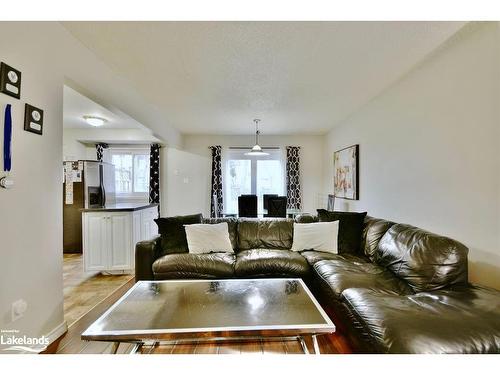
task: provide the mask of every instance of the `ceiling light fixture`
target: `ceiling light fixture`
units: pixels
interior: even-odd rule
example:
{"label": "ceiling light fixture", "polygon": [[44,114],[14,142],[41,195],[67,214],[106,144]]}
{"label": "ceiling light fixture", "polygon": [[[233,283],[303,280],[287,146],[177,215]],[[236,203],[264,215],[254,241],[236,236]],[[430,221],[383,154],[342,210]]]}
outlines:
{"label": "ceiling light fixture", "polygon": [[245,155],[250,156],[262,156],[269,155],[269,154],[263,151],[261,146],[259,144],[258,140],[260,133],[258,129],[258,124],[260,121],[260,119],[256,119],[252,120],[254,121],[256,128],[256,141],[250,152],[245,153]]}
{"label": "ceiling light fixture", "polygon": [[103,125],[103,124],[108,121],[106,119],[94,116],[83,116],[84,120],[90,125],[95,127],[99,127]]}

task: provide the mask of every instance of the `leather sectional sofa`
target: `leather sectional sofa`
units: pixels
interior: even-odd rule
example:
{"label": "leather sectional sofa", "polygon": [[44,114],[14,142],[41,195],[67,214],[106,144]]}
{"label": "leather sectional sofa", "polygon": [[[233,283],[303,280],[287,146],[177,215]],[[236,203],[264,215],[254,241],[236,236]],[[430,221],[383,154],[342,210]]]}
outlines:
{"label": "leather sectional sofa", "polygon": [[[337,254],[308,250],[291,252],[293,237],[293,219],[204,219],[205,223],[228,222],[230,237],[235,253],[214,253],[197,255],[164,248],[160,237],[136,244],[136,280],[193,278],[200,279],[276,277],[300,277],[306,282],[342,332],[348,336],[355,351],[369,353],[500,353],[500,291],[468,284],[467,273],[467,248],[457,241],[413,227],[367,216],[364,221],[361,249],[358,253]],[[303,216],[296,219],[300,222],[317,221],[315,216]]]}

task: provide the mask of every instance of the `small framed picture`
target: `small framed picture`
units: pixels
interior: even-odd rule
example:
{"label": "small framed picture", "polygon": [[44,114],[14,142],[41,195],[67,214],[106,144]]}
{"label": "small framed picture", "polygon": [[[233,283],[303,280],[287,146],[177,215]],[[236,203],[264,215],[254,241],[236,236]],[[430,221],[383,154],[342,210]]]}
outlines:
{"label": "small framed picture", "polygon": [[11,67],[3,62],[1,62],[0,67],[0,92],[18,99],[20,99],[21,93],[21,72]]}
{"label": "small framed picture", "polygon": [[43,110],[42,110],[31,105],[26,103],[25,106],[24,130],[38,134],[42,136],[43,126]]}

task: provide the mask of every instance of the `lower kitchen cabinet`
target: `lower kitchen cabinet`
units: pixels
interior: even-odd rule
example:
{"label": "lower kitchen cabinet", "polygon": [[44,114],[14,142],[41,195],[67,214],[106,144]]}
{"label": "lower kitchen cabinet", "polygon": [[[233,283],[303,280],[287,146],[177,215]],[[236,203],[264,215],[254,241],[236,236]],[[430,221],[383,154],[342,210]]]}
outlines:
{"label": "lower kitchen cabinet", "polygon": [[125,273],[134,271],[135,247],[136,242],[150,239],[157,234],[157,227],[154,220],[158,215],[157,207],[148,207],[143,209],[119,210],[91,210],[83,212],[83,250],[84,268],[86,272],[97,271],[113,273]]}

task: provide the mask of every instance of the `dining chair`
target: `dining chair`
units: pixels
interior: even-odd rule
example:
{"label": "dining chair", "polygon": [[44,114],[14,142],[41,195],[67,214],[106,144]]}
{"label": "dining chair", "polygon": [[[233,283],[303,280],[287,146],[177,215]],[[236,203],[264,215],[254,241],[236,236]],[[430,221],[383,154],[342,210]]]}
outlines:
{"label": "dining chair", "polygon": [[256,218],[257,216],[257,196],[255,195],[242,195],[238,197],[238,216],[241,217]]}
{"label": "dining chair", "polygon": [[268,207],[267,214],[264,216],[267,217],[286,218],[286,212],[287,198],[284,196],[278,196],[280,197],[270,198],[268,202]]}
{"label": "dining chair", "polygon": [[278,194],[263,194],[263,206],[264,210],[268,210],[268,203],[269,199],[278,197]]}

